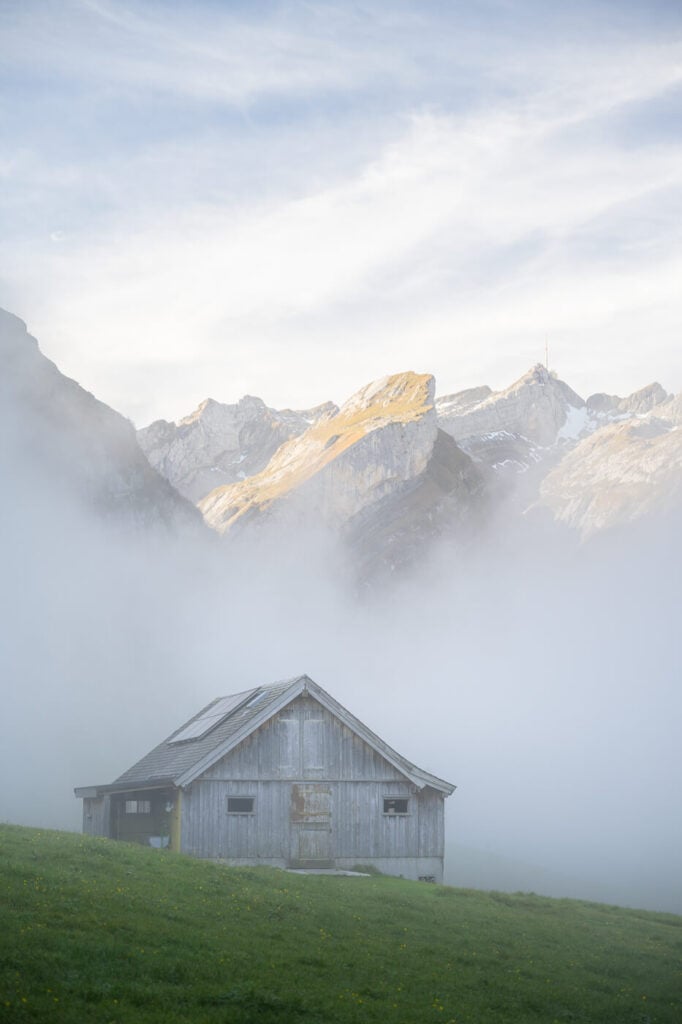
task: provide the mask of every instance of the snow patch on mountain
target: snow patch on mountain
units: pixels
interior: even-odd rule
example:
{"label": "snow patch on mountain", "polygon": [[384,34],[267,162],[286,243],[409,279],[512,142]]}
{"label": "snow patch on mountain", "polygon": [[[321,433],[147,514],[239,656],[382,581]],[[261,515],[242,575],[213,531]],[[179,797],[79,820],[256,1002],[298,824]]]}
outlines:
{"label": "snow patch on mountain", "polygon": [[575,441],[590,428],[590,419],[588,409],[584,405],[579,408],[573,406],[569,406],[566,411],[566,419],[563,425],[559,429],[556,436],[556,441]]}

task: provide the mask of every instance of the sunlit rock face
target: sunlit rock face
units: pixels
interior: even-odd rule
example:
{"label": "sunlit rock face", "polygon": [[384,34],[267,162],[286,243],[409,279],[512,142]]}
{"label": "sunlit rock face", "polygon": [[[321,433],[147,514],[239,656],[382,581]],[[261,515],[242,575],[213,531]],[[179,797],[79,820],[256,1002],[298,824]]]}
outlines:
{"label": "sunlit rock face", "polygon": [[16,492],[21,493],[20,480],[30,481],[32,490],[38,484],[48,517],[51,497],[75,498],[104,518],[141,525],[162,524],[173,527],[186,526],[202,529],[201,521],[192,505],[175,492],[168,482],[151,467],[138,445],[132,424],[59,371],[40,351],[36,340],[29,334],[23,321],[0,309],[0,429],[3,439],[1,464],[13,475]]}
{"label": "sunlit rock face", "polygon": [[409,372],[380,379],[357,392],[334,414],[327,414],[304,433],[281,446],[263,472],[242,483],[216,489],[199,504],[207,523],[221,533],[260,520],[318,523],[352,537],[356,545],[362,545],[371,533],[376,541],[367,545],[367,558],[384,556],[393,542],[392,527],[407,536],[418,533],[417,521],[423,526],[444,502],[454,503],[457,496],[468,507],[470,496],[485,490],[481,474],[453,442],[439,431],[434,406],[434,378]]}
{"label": "sunlit rock face", "polygon": [[604,529],[623,526],[651,516],[663,514],[682,505],[682,408],[679,398],[654,405],[652,412],[621,422],[608,423],[583,440],[547,475],[540,488],[540,504],[550,509],[557,521],[573,528],[585,539]]}
{"label": "sunlit rock face", "polygon": [[267,407],[261,398],[246,396],[235,404],[226,404],[207,399],[190,415],[176,423],[160,420],[138,431],[138,439],[150,462],[182,494],[195,503],[219,486],[243,480],[261,471],[281,444],[307,430],[311,423],[337,408],[330,403],[302,412],[287,410],[279,411]]}
{"label": "sunlit rock face", "polygon": [[433,404],[434,381],[431,376],[408,373],[385,378],[364,388],[345,403],[337,413],[324,416],[304,433],[281,447],[262,472],[240,484],[216,489],[199,504],[206,521],[221,533],[241,519],[275,511],[296,496],[331,526],[338,526],[366,505],[378,500],[393,486],[420,473],[425,467],[438,430]]}

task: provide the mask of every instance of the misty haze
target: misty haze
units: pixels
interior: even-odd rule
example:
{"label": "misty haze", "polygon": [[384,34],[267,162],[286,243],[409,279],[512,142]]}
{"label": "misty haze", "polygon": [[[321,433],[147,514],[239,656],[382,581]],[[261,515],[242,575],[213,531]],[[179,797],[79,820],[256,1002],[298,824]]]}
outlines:
{"label": "misty haze", "polygon": [[[542,484],[599,437],[605,466],[614,429],[622,461],[624,424],[648,425],[652,439],[676,437],[676,402],[661,387],[645,412],[589,415],[582,398],[538,367],[507,391],[483,397],[490,415],[503,415],[511,393],[513,412],[543,426],[542,414],[568,422],[573,408],[582,410],[584,439],[564,436],[543,447],[512,431],[471,433],[458,446],[444,431],[465,399],[434,401],[432,379],[405,373],[378,383],[302,424],[252,479],[251,488],[269,486],[268,465],[285,462],[267,510],[219,535],[144,460],[131,426],[57,371],[15,318],[2,313],[4,480],[13,482],[3,535],[3,679],[16,681],[7,690],[9,730],[2,746],[5,821],[78,830],[81,810],[73,786],[109,782],[214,697],[307,673],[408,758],[459,787],[446,804],[445,879],[453,884],[584,897],[644,907],[682,911],[679,875],[682,829],[673,801],[680,770],[678,669],[679,493],[670,484],[645,511],[636,487],[625,522],[621,485],[613,504],[622,521],[582,539],[541,504]],[[207,452],[192,439],[195,416],[169,440],[185,447],[181,465],[201,467]],[[264,440],[251,419],[240,437],[249,451]],[[517,444],[513,475],[495,447]],[[211,493],[230,496],[250,482],[241,479]],[[349,447],[339,441],[351,412],[354,433]],[[277,418],[261,402],[255,413],[268,424]],[[232,427],[244,408],[224,405]],[[653,469],[646,493],[661,489]],[[305,479],[296,459],[316,471]],[[560,436],[564,422],[543,427]]]}

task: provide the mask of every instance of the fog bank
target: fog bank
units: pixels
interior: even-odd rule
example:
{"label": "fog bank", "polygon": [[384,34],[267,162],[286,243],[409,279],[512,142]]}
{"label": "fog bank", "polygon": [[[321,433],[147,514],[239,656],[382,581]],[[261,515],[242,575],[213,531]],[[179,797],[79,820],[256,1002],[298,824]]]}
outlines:
{"label": "fog bank", "polygon": [[680,770],[679,526],[676,517],[578,548],[538,529],[502,533],[468,553],[441,545],[410,574],[375,588],[356,588],[345,555],[324,535],[265,539],[233,546],[196,535],[119,527],[101,520],[17,451],[2,456],[3,502],[0,669],[3,683],[0,820],[79,830],[80,808],[73,786],[108,783],[211,698],[306,672],[407,758],[459,786],[446,803],[446,878],[453,883],[577,896],[682,912],[682,825],[674,797]]}

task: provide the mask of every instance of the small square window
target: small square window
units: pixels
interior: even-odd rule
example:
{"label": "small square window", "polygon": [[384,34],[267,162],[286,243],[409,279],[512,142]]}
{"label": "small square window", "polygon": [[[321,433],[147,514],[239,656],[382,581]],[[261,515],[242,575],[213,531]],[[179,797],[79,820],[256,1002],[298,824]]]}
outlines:
{"label": "small square window", "polygon": [[228,813],[241,814],[250,814],[254,813],[255,798],[251,797],[228,797],[227,804]]}
{"label": "small square window", "polygon": [[408,798],[388,798],[383,800],[383,810],[384,814],[395,815],[408,813]]}

